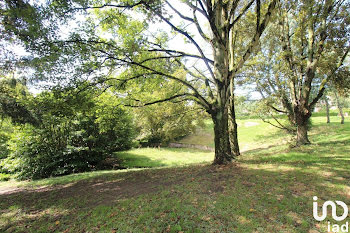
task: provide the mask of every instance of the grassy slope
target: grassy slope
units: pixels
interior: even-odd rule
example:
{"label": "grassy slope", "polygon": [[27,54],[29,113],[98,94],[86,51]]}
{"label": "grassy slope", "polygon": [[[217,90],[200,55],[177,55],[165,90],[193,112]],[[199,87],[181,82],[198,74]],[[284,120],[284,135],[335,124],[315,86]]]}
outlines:
{"label": "grassy slope", "polygon": [[[152,167],[175,166],[187,165],[204,162],[210,162],[213,160],[214,152],[203,151],[196,149],[192,149],[188,148],[184,149],[178,148],[142,148],[140,149],[134,149],[129,151],[117,153],[117,157],[122,160],[122,165],[126,167]],[[269,146],[283,143],[287,143],[288,137],[281,139],[285,134],[272,126],[257,119],[250,119],[248,120],[238,120],[239,130],[239,137],[241,150],[244,152],[269,147]],[[185,144],[192,144],[203,145],[211,147],[214,147],[213,138],[213,125],[211,121],[207,121],[205,129],[200,129],[196,134],[188,136],[178,142]]]}
{"label": "grassy slope", "polygon": [[[147,149],[135,150],[122,154],[126,164],[133,166],[173,166],[154,169],[134,169],[119,171],[110,171],[86,173],[32,182],[0,182],[0,192],[18,185],[23,186],[16,190],[0,194],[0,230],[27,232],[80,232],[84,231],[97,232],[238,232],[326,232],[326,222],[318,223],[312,219],[312,196],[317,195],[321,202],[327,200],[340,200],[350,204],[350,124],[341,125],[335,122],[330,125],[323,124],[324,118],[318,117],[312,119],[315,126],[310,133],[313,145],[291,149],[286,144],[285,134],[276,130],[270,131],[267,126],[256,120],[241,121],[240,133],[241,147],[245,152],[237,163],[229,166],[213,167],[206,162],[212,159],[213,153],[181,149]],[[255,121],[261,124],[255,126],[243,127],[245,123]],[[136,157],[141,156],[143,162],[138,164]],[[174,167],[179,161],[181,165],[189,165],[184,167]],[[336,117],[332,117],[333,122],[340,120]],[[188,164],[203,162],[197,166]]]}
{"label": "grassy slope", "polygon": [[[243,152],[248,150],[255,149],[262,147],[267,147],[274,144],[279,143],[283,135],[283,133],[276,128],[258,119],[249,119],[245,120],[238,120],[238,135],[240,143],[240,147]],[[206,121],[206,129],[200,130],[195,134],[184,138],[179,142],[186,144],[197,144],[209,146],[214,148],[213,125],[211,121]]]}

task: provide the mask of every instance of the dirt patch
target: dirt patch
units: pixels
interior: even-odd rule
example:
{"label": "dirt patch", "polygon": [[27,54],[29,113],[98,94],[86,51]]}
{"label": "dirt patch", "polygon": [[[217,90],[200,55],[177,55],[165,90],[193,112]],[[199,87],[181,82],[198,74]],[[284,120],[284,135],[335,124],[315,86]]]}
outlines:
{"label": "dirt patch", "polygon": [[3,187],[1,188],[0,189],[0,196],[4,194],[10,194],[16,192],[18,192],[24,189],[19,188],[7,187]]}

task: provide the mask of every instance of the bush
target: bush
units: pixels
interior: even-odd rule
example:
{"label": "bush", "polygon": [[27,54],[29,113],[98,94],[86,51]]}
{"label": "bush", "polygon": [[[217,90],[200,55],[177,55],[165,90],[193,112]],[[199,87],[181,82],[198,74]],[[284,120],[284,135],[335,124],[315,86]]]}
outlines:
{"label": "bush", "polygon": [[[41,125],[37,127],[31,125],[27,125],[17,132],[10,140],[10,146],[11,152],[8,158],[4,160],[0,163],[0,171],[8,173],[17,173],[17,178],[26,179],[30,178],[34,179],[64,175],[72,173],[94,170],[98,169],[101,161],[114,152],[131,148],[133,138],[135,134],[132,125],[132,119],[125,110],[117,106],[117,101],[113,97],[109,97],[115,101],[109,102],[106,94],[96,98],[92,96],[84,96],[84,102],[78,101],[79,106],[69,103],[65,103],[62,98],[58,98],[50,93],[43,93],[37,98],[36,107],[43,107],[39,109],[46,109],[41,114]],[[51,105],[47,104],[49,100]]]}
{"label": "bush", "polygon": [[8,142],[11,137],[11,133],[13,132],[13,128],[10,122],[5,120],[0,121],[0,159],[6,158],[10,152],[8,148]]}
{"label": "bush", "polygon": [[11,175],[2,173],[0,173],[0,181],[7,181],[11,179]]}
{"label": "bush", "polygon": [[141,145],[146,146],[161,144],[165,144],[188,135],[194,132],[198,126],[203,126],[204,114],[196,109],[192,106],[189,106],[184,103],[169,103],[171,102],[144,107],[139,109],[135,109],[137,123],[140,133],[139,140]]}

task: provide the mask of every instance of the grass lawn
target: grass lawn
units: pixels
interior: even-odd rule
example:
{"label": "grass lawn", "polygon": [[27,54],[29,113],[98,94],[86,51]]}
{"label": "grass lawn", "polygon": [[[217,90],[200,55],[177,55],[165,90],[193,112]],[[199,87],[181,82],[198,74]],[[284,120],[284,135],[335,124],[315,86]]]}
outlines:
{"label": "grass lawn", "polygon": [[[289,137],[283,138],[285,136],[285,133],[270,125],[265,123],[258,119],[247,119],[243,120],[237,120],[238,128],[238,136],[240,144],[240,148],[242,152],[263,147],[267,147],[273,145],[284,143],[289,139]],[[179,141],[180,143],[187,144],[196,144],[208,146],[214,148],[213,123],[209,120],[208,120],[204,129],[199,130],[193,135],[188,136]]]}
{"label": "grass lawn", "polygon": [[[210,166],[214,153],[190,149],[159,149],[155,148],[137,149],[117,154],[122,159],[125,166],[137,168],[115,171],[104,171],[85,173],[28,182],[0,182],[0,231],[15,232],[240,232],[307,232],[311,233],[327,232],[327,221],[318,222],[313,219],[312,210],[312,196],[318,196],[320,204],[327,200],[340,200],[350,205],[350,122],[340,126],[338,117],[332,117],[332,124],[326,125],[324,117],[313,117],[314,126],[310,134],[312,145],[299,148],[291,148],[287,145],[290,138],[283,133],[258,120],[243,120],[239,122],[240,137],[243,154],[235,163],[227,166]],[[210,145],[210,123],[205,130],[182,141],[189,143],[198,141],[204,145]]]}
{"label": "grass lawn", "polygon": [[120,152],[116,153],[116,157],[120,159],[123,167],[132,168],[156,167],[173,166],[181,166],[186,165],[213,161],[214,152],[212,152],[189,148],[140,148],[138,149],[134,149],[124,152]]}

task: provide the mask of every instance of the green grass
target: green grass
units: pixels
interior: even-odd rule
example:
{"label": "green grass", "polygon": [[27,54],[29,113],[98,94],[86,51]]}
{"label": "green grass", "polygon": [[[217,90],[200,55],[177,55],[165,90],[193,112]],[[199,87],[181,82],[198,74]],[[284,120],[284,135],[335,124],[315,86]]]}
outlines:
{"label": "green grass", "polygon": [[[320,203],[327,200],[339,200],[350,204],[350,122],[340,126],[338,117],[332,116],[332,124],[326,125],[324,117],[314,117],[310,138],[312,145],[298,148],[290,148],[287,142],[291,139],[284,134],[257,120],[240,120],[240,131],[241,147],[245,151],[236,163],[226,166],[212,166],[207,162],[212,160],[213,153],[195,150],[155,148],[136,149],[128,152],[119,153],[125,165],[132,167],[154,167],[148,168],[85,173],[31,182],[16,183],[12,181],[0,183],[0,197],[0,231],[15,232],[236,232],[327,232],[327,222],[316,222],[312,216],[312,196],[317,195]],[[245,122],[255,122],[260,124],[253,126]],[[208,133],[211,127],[209,123],[206,129]]]}
{"label": "green grass", "polygon": [[[282,142],[280,137],[286,134],[271,125],[258,119],[241,119],[237,121],[238,127],[238,138],[240,143],[240,147],[243,152],[265,146],[266,147],[273,145],[287,142],[289,139],[289,137],[283,138]],[[187,144],[196,144],[214,147],[213,124],[210,120],[206,120],[206,127],[197,131],[196,134],[188,136],[181,140],[180,139],[180,143]]]}
{"label": "green grass", "polygon": [[141,148],[139,149],[134,149],[124,152],[120,152],[116,153],[116,157],[121,160],[121,165],[128,168],[160,167],[167,166],[180,166],[199,163],[208,162],[213,161],[213,153],[196,149],[185,148],[187,149],[179,148]]}

